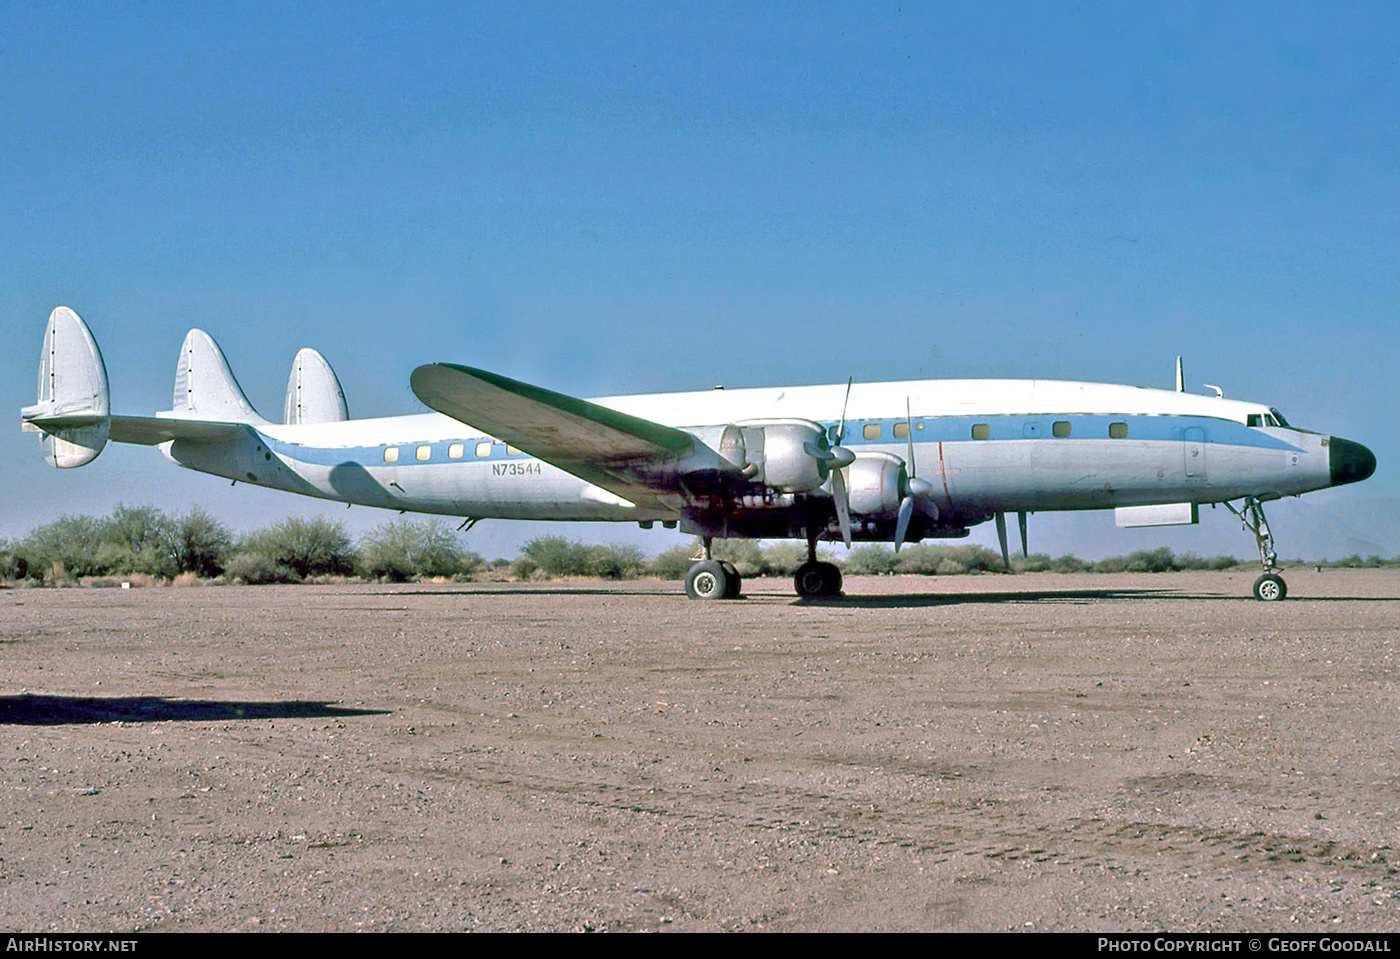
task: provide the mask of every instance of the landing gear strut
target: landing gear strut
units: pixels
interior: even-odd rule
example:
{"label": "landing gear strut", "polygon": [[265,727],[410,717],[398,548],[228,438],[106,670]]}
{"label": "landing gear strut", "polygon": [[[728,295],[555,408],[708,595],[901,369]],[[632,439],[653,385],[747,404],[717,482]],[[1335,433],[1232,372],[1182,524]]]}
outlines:
{"label": "landing gear strut", "polygon": [[741,596],[742,579],[735,566],[727,561],[713,560],[712,555],[712,537],[704,537],[702,541],[703,547],[703,558],[689,569],[686,579],[686,593],[692,599],[708,600],[725,599],[737,599]]}
{"label": "landing gear strut", "polygon": [[816,538],[811,531],[816,527],[809,525],[807,538],[808,552],[808,560],[798,567],[794,575],[794,587],[800,598],[817,598],[841,595],[842,575],[840,569],[832,563],[816,560]]}
{"label": "landing gear strut", "polygon": [[1261,601],[1282,601],[1287,595],[1286,583],[1276,570],[1277,555],[1274,549],[1274,540],[1263,511],[1262,505],[1256,497],[1246,496],[1240,509],[1236,509],[1228,501],[1224,505],[1242,521],[1243,525],[1255,535],[1259,551],[1263,574],[1254,582],[1253,591],[1255,598]]}

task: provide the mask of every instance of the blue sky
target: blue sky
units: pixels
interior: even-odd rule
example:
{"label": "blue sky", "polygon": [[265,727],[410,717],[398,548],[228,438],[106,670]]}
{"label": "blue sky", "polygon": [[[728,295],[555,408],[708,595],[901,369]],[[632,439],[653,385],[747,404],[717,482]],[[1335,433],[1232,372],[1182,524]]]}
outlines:
{"label": "blue sky", "polygon": [[[344,382],[353,416],[418,411],[407,377],[422,362],[467,362],[577,395],[909,377],[1032,376],[1171,386],[1173,356],[1184,354],[1189,381],[1280,406],[1297,424],[1362,441],[1378,453],[1380,472],[1363,487],[1318,494],[1323,505],[1398,496],[1395,363],[1400,332],[1400,78],[1393,49],[1400,9],[1391,4],[984,4],[947,10],[931,4],[231,4],[223,5],[10,3],[0,13],[0,384],[15,421],[1,436],[0,537],[68,512],[105,512],[118,502],[207,507],[239,529],[320,510],[362,529],[388,518],[378,511],[338,509],[175,469],[151,450],[113,446],[85,470],[48,471],[15,415],[32,397],[43,319],[61,302],[87,318],[107,358],[115,410],[142,413],[167,407],[178,344],[191,325],[213,333],[260,411],[277,417],[292,355],[302,345],[320,348]],[[485,523],[472,535],[489,555],[541,530],[489,531]],[[563,533],[669,545],[655,535],[562,528]]]}

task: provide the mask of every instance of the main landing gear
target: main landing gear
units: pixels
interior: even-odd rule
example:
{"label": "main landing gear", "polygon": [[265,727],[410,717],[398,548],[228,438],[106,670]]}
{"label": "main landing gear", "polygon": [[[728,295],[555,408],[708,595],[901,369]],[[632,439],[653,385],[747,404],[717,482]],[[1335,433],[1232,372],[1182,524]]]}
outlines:
{"label": "main landing gear", "polygon": [[[689,598],[699,600],[739,599],[741,595],[742,579],[736,567],[728,561],[715,560],[712,555],[712,539],[705,536],[702,540],[703,557],[690,568],[686,578],[686,593]],[[806,599],[837,596],[841,594],[842,576],[840,569],[835,564],[816,560],[815,539],[808,538],[808,560],[798,567],[794,576],[794,586],[799,597]]]}
{"label": "main landing gear", "polygon": [[1259,551],[1263,573],[1254,583],[1253,590],[1255,598],[1261,601],[1280,601],[1287,597],[1287,585],[1276,569],[1277,554],[1274,549],[1274,541],[1260,502],[1255,496],[1246,496],[1241,508],[1237,509],[1228,502],[1223,505],[1242,520],[1243,525],[1255,535]]}
{"label": "main landing gear", "polygon": [[713,560],[712,555],[712,538],[703,537],[703,559],[690,568],[686,578],[686,592],[689,598],[702,600],[737,599],[741,596],[742,579],[735,566],[727,561]]}
{"label": "main landing gear", "polygon": [[837,596],[841,594],[842,574],[839,568],[832,563],[816,560],[816,537],[812,531],[816,529],[815,524],[809,522],[807,540],[808,560],[798,567],[794,575],[794,586],[799,597],[806,599]]}

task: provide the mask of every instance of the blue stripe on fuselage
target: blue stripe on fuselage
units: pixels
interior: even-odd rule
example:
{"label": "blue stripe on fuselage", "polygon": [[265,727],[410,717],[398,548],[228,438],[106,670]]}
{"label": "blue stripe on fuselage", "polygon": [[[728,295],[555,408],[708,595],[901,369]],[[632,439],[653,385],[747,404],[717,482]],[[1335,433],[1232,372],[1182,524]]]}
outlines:
{"label": "blue stripe on fuselage", "polygon": [[[971,431],[975,425],[986,425],[990,441],[1027,440],[1050,442],[1110,439],[1109,424],[1127,424],[1126,441],[1182,441],[1185,429],[1202,429],[1207,444],[1226,446],[1298,451],[1297,447],[1253,427],[1218,418],[1164,415],[1014,415],[992,416],[964,415],[913,418],[915,445],[930,443],[974,442]],[[333,466],[355,464],[366,467],[403,467],[497,461],[508,457],[506,444],[492,441],[490,457],[476,457],[476,445],[490,439],[475,437],[425,443],[409,442],[363,447],[317,447],[279,441],[263,436],[269,449],[285,458],[312,465]],[[902,416],[888,419],[847,421],[844,446],[856,447],[908,442],[893,435],[893,427],[906,421]],[[1057,421],[1070,423],[1070,437],[1054,437],[1053,426]],[[384,461],[384,450],[391,445],[399,448],[399,459],[392,464]],[[454,443],[464,443],[464,456],[450,460],[447,449]],[[432,447],[429,460],[416,460],[416,449],[423,444]],[[880,426],[878,437],[866,440],[863,429],[871,424]],[[533,459],[524,453],[509,454],[511,460]],[[831,434],[837,422],[823,424]],[[1034,427],[1034,435],[1027,436],[1028,426]]]}

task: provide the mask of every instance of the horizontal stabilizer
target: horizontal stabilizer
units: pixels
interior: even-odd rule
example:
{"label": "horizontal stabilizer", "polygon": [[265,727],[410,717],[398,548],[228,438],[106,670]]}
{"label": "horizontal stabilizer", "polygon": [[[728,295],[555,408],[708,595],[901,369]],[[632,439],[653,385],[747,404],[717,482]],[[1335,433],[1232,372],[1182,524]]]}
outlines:
{"label": "horizontal stabilizer", "polygon": [[21,410],[22,428],[42,433],[41,448],[46,461],[59,468],[71,468],[84,465],[97,457],[108,440],[110,403],[107,374],[101,353],[89,329],[75,311],[60,305],[49,317],[41,352],[37,404]]}

